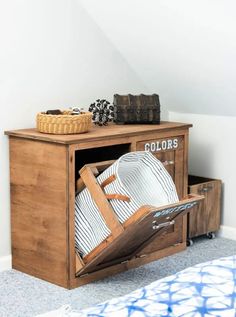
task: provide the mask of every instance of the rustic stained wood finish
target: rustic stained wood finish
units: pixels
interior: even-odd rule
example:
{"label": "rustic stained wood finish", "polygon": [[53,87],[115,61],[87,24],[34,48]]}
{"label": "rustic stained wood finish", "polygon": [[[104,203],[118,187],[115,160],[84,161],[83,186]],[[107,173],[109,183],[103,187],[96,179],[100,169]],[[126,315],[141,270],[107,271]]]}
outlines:
{"label": "rustic stained wood finish", "polygon": [[[161,159],[166,167],[170,172],[176,184],[180,199],[187,195],[187,173],[188,130],[191,125],[171,122],[161,122],[161,125],[110,125],[106,127],[93,127],[90,133],[74,135],[56,135],[42,134],[33,129],[16,130],[6,132],[10,139],[11,200],[12,245],[13,261],[14,268],[67,288],[73,288],[91,281],[135,267],[182,250],[186,247],[186,219],[179,219],[170,229],[164,230],[161,237],[154,239],[151,245],[144,246],[145,257],[135,257],[126,262],[119,263],[114,259],[107,268],[101,266],[98,270],[86,276],[76,277],[76,272],[84,267],[82,259],[75,254],[74,201],[78,171],[81,167],[76,165],[99,161],[103,161],[116,159],[117,154],[127,153],[127,151],[143,150],[145,142],[178,138],[180,142],[177,148],[159,150],[154,154]],[[88,157],[85,153],[91,153]]]}
{"label": "rustic stained wood finish", "polygon": [[205,199],[200,202],[198,206],[194,207],[195,209],[193,213],[189,214],[188,219],[188,237],[191,238],[206,234],[210,232],[214,232],[218,231],[220,227],[221,207],[221,180],[201,177],[189,175],[189,193],[194,194],[199,194],[204,195]]}
{"label": "rustic stained wood finish", "polygon": [[[163,232],[166,230],[166,226],[169,227],[169,224],[180,218],[190,210],[188,209],[184,209],[184,206],[195,204],[202,200],[204,198],[199,195],[189,195],[189,196],[177,203],[166,206],[159,207],[159,208],[148,206],[143,206],[124,223],[123,226],[125,230],[111,242],[99,245],[98,249],[86,256],[86,265],[77,273],[82,274],[89,272],[93,272],[104,267],[108,267],[112,263],[117,263],[129,260],[136,257],[147,256],[143,251],[146,247],[151,245],[153,240]],[[168,209],[176,209],[176,211],[156,218],[154,216],[158,211],[162,211]],[[153,228],[154,225],[156,229]]]}
{"label": "rustic stained wood finish", "polygon": [[67,184],[67,159],[66,148],[60,145],[36,141],[14,138],[10,138],[10,166],[11,188],[11,216],[12,238],[12,250],[13,268],[17,269],[24,272],[60,285],[67,286],[67,267],[68,263],[67,238],[67,229],[68,199],[66,190]]}
{"label": "rustic stained wood finish", "polygon": [[[107,160],[106,162],[104,162],[85,165],[79,172],[81,179],[85,184],[92,198],[95,202],[107,226],[112,233],[102,242],[88,254],[83,259],[85,267],[80,267],[77,273],[84,273],[89,267],[89,273],[91,270],[91,266],[93,271],[97,269],[106,263],[123,261],[124,258],[129,260],[133,257],[139,256],[140,252],[143,253],[143,248],[146,252],[148,246],[154,247],[153,246],[152,242],[164,232],[170,232],[174,231],[172,221],[174,219],[173,223],[180,220],[189,210],[184,210],[184,205],[198,202],[203,199],[203,196],[197,195],[190,195],[179,202],[174,204],[162,207],[143,206],[139,209],[127,220],[122,224],[119,222],[114,210],[108,202],[109,196],[113,196],[113,199],[122,199],[122,195],[108,195],[103,192],[103,187],[113,181],[116,177],[112,175],[106,179],[103,183],[99,185],[92,171],[97,171],[97,164],[102,172],[107,167],[113,163],[111,160],[109,165]],[[168,209],[173,209],[178,207],[179,211],[160,217],[156,220],[153,216],[156,212]],[[160,226],[160,229],[153,230],[153,221],[155,222],[155,226]],[[170,225],[172,230],[166,230],[167,226],[170,229]],[[163,223],[165,223],[164,230],[163,229]],[[178,235],[174,238],[178,239]],[[80,184],[77,185],[81,188]]]}

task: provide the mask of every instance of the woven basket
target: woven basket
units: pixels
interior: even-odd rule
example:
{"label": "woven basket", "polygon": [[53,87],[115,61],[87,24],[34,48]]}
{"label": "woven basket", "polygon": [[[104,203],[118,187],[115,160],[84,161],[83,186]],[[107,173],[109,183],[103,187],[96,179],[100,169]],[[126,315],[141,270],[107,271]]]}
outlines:
{"label": "woven basket", "polygon": [[74,134],[87,132],[91,127],[92,123],[92,113],[88,112],[83,113],[78,115],[74,115],[68,114],[68,111],[64,111],[62,115],[52,115],[43,113],[39,113],[38,112],[36,122],[37,120],[37,129],[38,131],[43,133],[60,134]]}

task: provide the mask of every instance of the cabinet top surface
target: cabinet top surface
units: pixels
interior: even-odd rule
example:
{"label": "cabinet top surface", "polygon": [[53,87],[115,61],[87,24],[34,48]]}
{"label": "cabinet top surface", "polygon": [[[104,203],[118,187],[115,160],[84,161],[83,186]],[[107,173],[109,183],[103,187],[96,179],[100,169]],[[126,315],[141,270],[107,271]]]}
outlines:
{"label": "cabinet top surface", "polygon": [[57,143],[66,144],[73,144],[83,142],[89,142],[95,140],[99,140],[118,137],[125,137],[138,135],[142,134],[146,134],[162,132],[175,129],[187,129],[191,127],[191,124],[173,122],[163,121],[159,125],[155,124],[148,124],[150,125],[143,124],[121,125],[110,124],[106,126],[101,127],[93,125],[93,126],[89,132],[81,134],[59,135],[47,134],[38,132],[36,129],[21,129],[17,130],[5,131],[6,135],[22,138],[39,140],[42,141]]}

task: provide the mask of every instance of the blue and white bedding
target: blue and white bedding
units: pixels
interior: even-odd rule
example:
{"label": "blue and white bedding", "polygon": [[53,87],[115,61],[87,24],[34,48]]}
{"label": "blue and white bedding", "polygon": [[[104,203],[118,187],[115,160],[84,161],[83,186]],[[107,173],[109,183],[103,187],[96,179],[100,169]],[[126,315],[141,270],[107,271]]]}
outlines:
{"label": "blue and white bedding", "polygon": [[162,316],[175,317],[199,317],[203,316],[208,317],[212,316],[225,317],[236,317],[236,255],[231,257],[223,258],[191,267],[173,275],[162,279],[122,297],[113,299],[87,309],[80,311],[72,311],[67,305],[56,311],[42,315],[44,317],[62,317],[66,316],[75,317],[158,317]]}

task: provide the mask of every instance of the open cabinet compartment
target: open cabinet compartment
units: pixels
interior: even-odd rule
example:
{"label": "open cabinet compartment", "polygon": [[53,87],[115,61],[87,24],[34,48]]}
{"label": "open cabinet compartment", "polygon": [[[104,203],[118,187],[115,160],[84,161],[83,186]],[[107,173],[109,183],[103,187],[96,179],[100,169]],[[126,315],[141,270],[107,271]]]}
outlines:
{"label": "open cabinet compartment", "polygon": [[147,205],[141,207],[128,219],[122,225],[119,221],[103,189],[103,186],[99,185],[96,179],[97,175],[111,165],[115,161],[111,160],[97,163],[87,164],[79,171],[80,177],[77,181],[77,194],[86,186],[89,191],[106,223],[112,233],[94,249],[83,258],[76,254],[76,276],[81,277],[87,274],[95,272],[119,263],[123,263],[136,258],[146,257],[143,250],[155,239],[171,226],[181,217],[192,210],[204,197],[199,195],[189,195],[180,201],[176,203],[164,206],[158,207]]}

